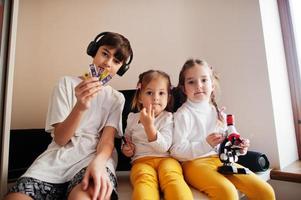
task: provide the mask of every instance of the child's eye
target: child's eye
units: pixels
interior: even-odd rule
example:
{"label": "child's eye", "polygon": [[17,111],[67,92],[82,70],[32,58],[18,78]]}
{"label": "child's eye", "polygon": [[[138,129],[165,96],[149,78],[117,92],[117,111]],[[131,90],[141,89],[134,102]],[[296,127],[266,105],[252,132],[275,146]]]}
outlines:
{"label": "child's eye", "polygon": [[107,52],[103,51],[102,54],[104,57],[108,57],[109,56]]}
{"label": "child's eye", "polygon": [[149,96],[153,94],[151,91],[146,91],[146,95],[150,95]]}
{"label": "child's eye", "polygon": [[159,92],[159,95],[162,96],[166,95],[166,93],[162,91],[163,92]]}
{"label": "child's eye", "polygon": [[194,84],[196,82],[193,80],[191,80],[186,83],[190,84]]}
{"label": "child's eye", "polygon": [[200,81],[203,83],[209,82],[208,81],[207,77],[205,80],[205,78]]}
{"label": "child's eye", "polygon": [[114,63],[118,65],[119,63],[120,65],[121,61],[117,59],[114,59]]}

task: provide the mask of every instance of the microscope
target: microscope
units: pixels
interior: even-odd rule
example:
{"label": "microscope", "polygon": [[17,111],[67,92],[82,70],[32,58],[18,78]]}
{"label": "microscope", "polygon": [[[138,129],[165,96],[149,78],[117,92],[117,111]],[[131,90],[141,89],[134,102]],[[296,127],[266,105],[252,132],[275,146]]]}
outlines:
{"label": "microscope", "polygon": [[235,126],[234,125],[234,116],[228,113],[227,118],[227,124],[228,128],[226,132],[226,135],[224,140],[221,144],[219,150],[219,158],[223,164],[222,166],[218,167],[218,172],[222,173],[223,174],[248,174],[250,169],[246,168],[239,168],[234,165],[238,160],[238,157],[241,155],[240,152],[241,147],[239,146],[242,142],[240,135],[236,130]]}

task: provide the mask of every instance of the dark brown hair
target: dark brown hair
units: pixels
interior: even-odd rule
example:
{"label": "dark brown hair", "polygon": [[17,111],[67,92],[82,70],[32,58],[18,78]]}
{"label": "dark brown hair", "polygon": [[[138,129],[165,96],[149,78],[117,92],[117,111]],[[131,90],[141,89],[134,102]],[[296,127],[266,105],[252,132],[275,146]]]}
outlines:
{"label": "dark brown hair", "polygon": [[173,99],[171,93],[171,83],[170,78],[168,74],[162,71],[158,70],[149,70],[145,72],[144,72],[139,75],[139,79],[137,83],[137,89],[134,96],[132,103],[132,109],[138,109],[139,112],[142,108],[142,105],[139,101],[140,94],[151,81],[156,78],[160,77],[166,80],[167,84],[168,98],[167,106],[166,106],[165,110],[170,112],[172,111],[172,107]]}
{"label": "dark brown hair", "polygon": [[97,50],[100,46],[104,46],[105,45],[113,48],[117,50],[116,51],[114,55],[115,58],[124,63],[126,62],[130,55],[134,54],[133,53],[130,43],[127,38],[126,38],[122,35],[118,33],[110,32],[109,32],[102,36],[101,38],[97,43]]}

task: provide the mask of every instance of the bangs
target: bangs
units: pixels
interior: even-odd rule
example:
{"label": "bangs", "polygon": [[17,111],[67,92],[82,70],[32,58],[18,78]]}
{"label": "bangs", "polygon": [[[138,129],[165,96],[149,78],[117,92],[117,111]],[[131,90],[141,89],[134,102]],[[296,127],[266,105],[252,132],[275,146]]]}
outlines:
{"label": "bangs", "polygon": [[122,35],[112,33],[108,33],[102,37],[98,43],[98,47],[101,46],[107,46],[113,49],[116,49],[116,53],[114,55],[115,58],[122,62],[126,62],[126,60],[132,53],[132,51],[129,45],[129,44],[128,40],[121,36]]}
{"label": "bangs", "polygon": [[116,49],[116,54],[115,52],[114,57],[118,60],[122,62],[122,61],[126,62],[126,60],[125,60],[128,56],[124,50],[120,47],[115,48],[117,47],[113,48]]}

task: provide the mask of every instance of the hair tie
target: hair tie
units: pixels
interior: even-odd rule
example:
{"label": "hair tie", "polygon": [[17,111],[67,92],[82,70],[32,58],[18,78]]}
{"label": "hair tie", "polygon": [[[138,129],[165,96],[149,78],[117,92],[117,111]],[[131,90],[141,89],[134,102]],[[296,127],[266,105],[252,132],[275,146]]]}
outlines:
{"label": "hair tie", "polygon": [[141,89],[141,83],[138,83],[136,87],[136,89]]}

